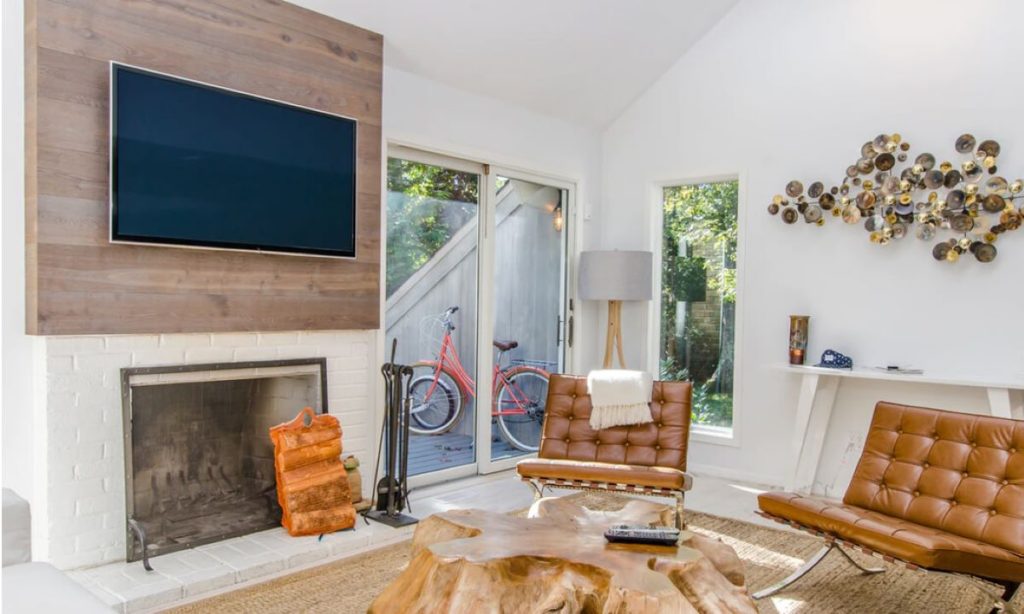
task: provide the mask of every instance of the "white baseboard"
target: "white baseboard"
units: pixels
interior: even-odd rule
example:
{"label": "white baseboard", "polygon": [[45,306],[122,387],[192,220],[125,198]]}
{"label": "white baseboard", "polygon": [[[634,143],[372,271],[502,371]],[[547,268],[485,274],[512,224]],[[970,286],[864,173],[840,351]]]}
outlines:
{"label": "white baseboard", "polygon": [[706,465],[695,463],[688,463],[687,468],[688,472],[697,476],[704,475],[717,478],[740,481],[748,484],[761,486],[773,489],[782,489],[784,480],[781,476],[740,471],[713,465]]}

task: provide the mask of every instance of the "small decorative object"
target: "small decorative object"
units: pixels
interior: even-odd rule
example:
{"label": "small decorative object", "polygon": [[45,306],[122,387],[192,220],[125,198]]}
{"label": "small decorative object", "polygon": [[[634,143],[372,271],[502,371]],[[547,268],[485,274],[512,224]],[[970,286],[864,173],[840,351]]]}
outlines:
{"label": "small decorative object", "polygon": [[353,455],[349,455],[343,458],[343,464],[346,470],[350,489],[350,497],[356,512],[362,512],[370,507],[370,501],[363,499],[362,494],[362,485],[361,474],[359,469],[360,463],[357,457]]}
{"label": "small decorative object", "polygon": [[937,261],[955,262],[968,251],[981,263],[991,262],[997,256],[996,241],[1002,234],[1019,229],[1024,221],[1024,206],[1015,207],[1014,202],[1024,196],[1024,180],[1009,181],[998,174],[997,159],[1002,147],[994,140],[977,140],[972,134],[962,134],[953,144],[959,160],[937,162],[933,154],[923,153],[915,157],[910,165],[899,170],[897,164],[907,161],[910,145],[896,133],[879,135],[862,145],[859,159],[847,168],[841,184],[826,189],[824,183],[816,180],[805,189],[801,181],[791,180],[785,187],[784,194],[776,194],[767,208],[770,214],[779,215],[785,224],[793,224],[802,217],[807,224],[824,225],[829,213],[848,224],[862,224],[872,243],[883,245],[911,234],[921,240],[932,241],[940,231],[950,231],[954,236],[933,245],[932,254]]}
{"label": "small decorative object", "polygon": [[790,315],[790,322],[789,345],[789,363],[795,365],[803,365],[804,363],[808,339],[809,321],[810,316],[802,315]]}
{"label": "small decorative object", "polygon": [[841,369],[852,369],[853,365],[853,361],[851,358],[831,349],[827,349],[822,355],[820,363],[814,366],[819,367]]}

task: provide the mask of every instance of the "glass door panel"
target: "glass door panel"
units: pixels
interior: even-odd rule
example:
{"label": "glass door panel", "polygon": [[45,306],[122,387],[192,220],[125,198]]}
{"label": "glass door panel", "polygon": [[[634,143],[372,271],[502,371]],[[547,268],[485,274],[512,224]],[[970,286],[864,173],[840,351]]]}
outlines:
{"label": "glass door panel", "polygon": [[492,391],[490,460],[506,459],[536,452],[539,443],[546,399],[548,374],[562,370],[565,299],[567,190],[529,181],[499,175],[496,179],[496,193],[493,200],[494,230],[493,320],[494,324]]}
{"label": "glass door panel", "polygon": [[477,356],[478,224],[481,195],[484,186],[482,165],[419,152],[391,149],[387,167],[385,348],[389,360],[393,338],[398,340],[396,361],[416,365],[410,389],[412,399],[409,475],[413,476],[476,465],[475,388]]}

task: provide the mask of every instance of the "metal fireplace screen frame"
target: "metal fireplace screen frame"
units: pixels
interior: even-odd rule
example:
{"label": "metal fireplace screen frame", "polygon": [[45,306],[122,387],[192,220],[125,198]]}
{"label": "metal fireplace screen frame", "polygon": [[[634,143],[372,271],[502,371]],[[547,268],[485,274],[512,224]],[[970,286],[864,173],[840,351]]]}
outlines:
{"label": "metal fireplace screen frame", "polygon": [[[126,368],[121,368],[121,384],[125,470],[126,534],[126,561],[131,562],[144,559],[146,566],[150,570],[144,542],[140,554],[136,552],[135,540],[144,541],[144,536],[137,534],[133,528],[135,512],[134,505],[134,470],[132,454],[132,391],[131,380],[133,376],[147,375],[178,374],[191,372],[235,370],[300,366],[317,366],[319,371],[319,380],[321,399],[321,414],[329,413],[327,386],[326,357],[291,359],[268,361],[257,361]],[[152,554],[157,555],[169,553],[248,534],[251,531],[227,531],[221,534],[172,546],[165,546]],[[262,379],[255,375],[252,379]]]}

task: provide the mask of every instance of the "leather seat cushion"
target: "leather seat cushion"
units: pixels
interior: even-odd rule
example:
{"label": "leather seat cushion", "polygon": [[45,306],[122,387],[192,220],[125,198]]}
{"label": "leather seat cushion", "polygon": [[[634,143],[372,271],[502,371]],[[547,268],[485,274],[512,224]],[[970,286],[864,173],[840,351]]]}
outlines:
{"label": "leather seat cushion", "polygon": [[996,579],[1024,582],[1024,559],[1012,552],[996,546],[833,500],[784,492],[770,492],[759,495],[759,509],[770,515],[786,519],[928,569],[964,573]]}
{"label": "leather seat cushion", "polygon": [[590,462],[562,459],[544,459],[539,458],[521,460],[517,465],[517,471],[520,476],[528,478],[538,478],[588,481],[635,485],[676,490],[686,490],[690,488],[692,478],[684,472],[674,468],[651,466],[643,466],[596,462]]}

